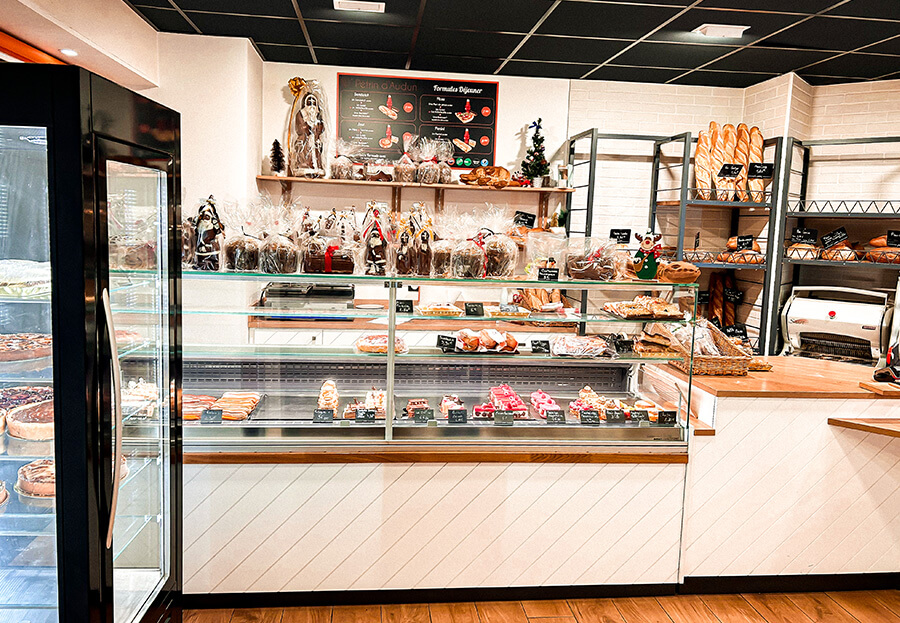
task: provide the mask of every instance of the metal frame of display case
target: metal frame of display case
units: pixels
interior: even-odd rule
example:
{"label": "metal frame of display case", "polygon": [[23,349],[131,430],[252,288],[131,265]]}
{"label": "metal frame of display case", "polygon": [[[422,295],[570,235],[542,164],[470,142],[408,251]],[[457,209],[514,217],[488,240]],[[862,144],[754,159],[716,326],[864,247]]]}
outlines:
{"label": "metal frame of display case", "polygon": [[[784,240],[789,238],[788,219],[796,219],[799,227],[808,218],[851,219],[875,219],[896,220],[900,229],[900,199],[894,200],[817,200],[808,198],[808,181],[813,149],[818,146],[863,146],[888,143],[900,144],[900,136],[808,140],[802,141],[792,137],[787,139],[787,150],[781,183],[783,190],[783,208],[780,212],[779,232],[773,277],[775,301],[771,307],[769,324],[776,329],[769,335],[768,348],[771,353],[778,349],[780,314],[783,303],[780,295],[784,265],[788,264],[799,267],[844,268],[861,268],[884,270],[900,270],[900,265],[889,263],[832,261],[816,259],[796,259],[786,257]],[[891,333],[890,343],[896,343],[900,300],[895,302],[894,326]],[[802,154],[800,168],[794,168],[796,150]],[[795,192],[791,187],[794,175],[799,176],[799,187]],[[795,272],[794,281],[798,278]]]}

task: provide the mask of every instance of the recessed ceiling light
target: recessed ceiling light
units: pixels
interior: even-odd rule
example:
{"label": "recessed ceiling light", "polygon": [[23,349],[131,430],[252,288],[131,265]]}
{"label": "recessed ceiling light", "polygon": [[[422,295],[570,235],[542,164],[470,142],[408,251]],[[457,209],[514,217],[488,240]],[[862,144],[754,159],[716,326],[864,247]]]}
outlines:
{"label": "recessed ceiling light", "polygon": [[78,53],[74,50],[68,48],[64,48],[59,50],[60,53],[68,57],[74,57],[78,56]]}
{"label": "recessed ceiling light", "polygon": [[333,5],[336,10],[353,11],[364,12],[381,13],[385,12],[385,2],[374,2],[363,0],[333,0]]}
{"label": "recessed ceiling light", "polygon": [[749,26],[730,25],[722,24],[704,24],[691,31],[694,33],[713,38],[741,38],[744,32],[750,28]]}

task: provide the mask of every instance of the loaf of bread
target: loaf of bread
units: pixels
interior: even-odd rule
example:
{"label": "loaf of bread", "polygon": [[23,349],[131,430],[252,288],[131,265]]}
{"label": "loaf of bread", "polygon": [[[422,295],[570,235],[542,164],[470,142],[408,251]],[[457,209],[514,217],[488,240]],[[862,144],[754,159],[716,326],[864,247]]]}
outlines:
{"label": "loaf of bread", "polygon": [[[763,163],[764,142],[763,137],[758,127],[754,127],[750,131],[749,163]],[[765,200],[765,193],[766,179],[756,178],[754,179],[748,179],[748,185],[750,200],[756,203],[763,203]]]}
{"label": "loaf of bread", "polygon": [[832,261],[858,261],[858,254],[856,250],[841,246],[834,246],[834,247],[821,251],[821,259]]}
{"label": "loaf of bread", "polygon": [[722,279],[720,273],[711,273],[709,283],[709,301],[707,314],[707,318],[711,320],[715,318],[720,324],[722,323],[723,305],[724,299]]}
{"label": "loaf of bread", "polygon": [[900,264],[900,248],[894,247],[887,247],[885,246],[869,252],[866,254],[865,259],[870,262],[894,264]]}
{"label": "loaf of bread", "polygon": [[786,255],[789,259],[805,260],[813,260],[818,259],[821,249],[812,244],[802,243],[796,243],[787,248]]}
{"label": "loaf of bread", "polygon": [[710,136],[710,169],[716,192],[711,194],[713,199],[717,199],[719,194],[720,184],[725,183],[717,176],[725,161],[724,142],[724,137],[721,128],[717,122],[711,121],[709,126]]}
{"label": "loaf of bread", "polygon": [[[722,323],[724,327],[735,324],[735,303],[728,300],[724,300],[723,315]],[[730,274],[725,274],[723,287],[731,289],[735,288],[735,282],[733,276]]]}
{"label": "loaf of bread", "polygon": [[[726,248],[731,251],[737,251],[738,247],[737,243],[738,241],[738,237],[733,235],[727,242]],[[752,250],[758,253],[762,250],[761,249],[757,241],[754,239],[752,243]]]}
{"label": "loaf of bread", "polygon": [[[737,141],[737,135],[735,127],[731,124],[727,124],[722,127],[721,133],[722,139],[722,146],[723,164],[733,164]],[[716,182],[717,189],[721,189],[717,192],[717,199],[721,201],[730,201],[734,199],[735,182],[734,178],[724,177],[717,177]]]}
{"label": "loaf of bread", "polygon": [[887,235],[883,235],[875,238],[869,241],[869,245],[875,247],[887,247]]}
{"label": "loaf of bread", "polygon": [[657,274],[657,280],[670,283],[693,283],[700,277],[700,269],[689,262],[678,261],[667,264],[663,264],[660,268]]}
{"label": "loaf of bread", "polygon": [[704,131],[700,131],[696,148],[694,162],[695,181],[698,197],[703,200],[709,200],[711,196],[712,182],[711,158],[710,149],[710,137],[708,133]]}
{"label": "loaf of bread", "polygon": [[741,171],[735,179],[735,189],[739,200],[745,202],[749,200],[749,195],[747,189],[749,167],[750,147],[750,134],[748,126],[744,123],[740,123],[737,127],[737,141],[735,152],[734,162],[743,166]]}

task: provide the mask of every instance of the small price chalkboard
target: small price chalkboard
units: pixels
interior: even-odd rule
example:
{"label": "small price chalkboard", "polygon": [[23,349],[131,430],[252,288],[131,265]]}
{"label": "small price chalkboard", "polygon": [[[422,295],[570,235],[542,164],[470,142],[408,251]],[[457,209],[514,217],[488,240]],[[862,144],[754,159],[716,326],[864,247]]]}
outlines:
{"label": "small price chalkboard", "polygon": [[725,163],[722,167],[718,173],[717,177],[722,178],[734,178],[738,176],[743,169],[743,165],[736,163]]}
{"label": "small price chalkboard", "polygon": [[357,409],[356,414],[356,422],[369,423],[374,423],[376,418],[376,409]]}
{"label": "small price chalkboard", "polygon": [[470,303],[468,302],[464,304],[466,316],[484,316],[484,308],[483,303]]}
{"label": "small price chalkboard", "polygon": [[717,328],[721,329],[721,324],[718,318],[714,317],[707,320],[713,324]]}
{"label": "small price chalkboard", "polygon": [[748,170],[748,179],[771,179],[773,176],[775,167],[774,163],[750,163]]}
{"label": "small price chalkboard", "polygon": [[218,424],[222,423],[223,409],[206,409],[201,412],[200,424]]}
{"label": "small price chalkboard", "polygon": [[735,303],[739,303],[742,301],[744,293],[738,289],[732,288],[724,288],[723,291],[724,300]]}
{"label": "small price chalkboard", "polygon": [[533,228],[536,222],[536,215],[529,213],[520,211],[516,211],[514,217],[514,221],[515,225],[520,226],[524,226],[529,228]]}
{"label": "small price chalkboard", "polygon": [[556,410],[546,410],[546,421],[548,425],[562,425],[566,424],[566,419],[564,411],[555,409]]}
{"label": "small price chalkboard", "polygon": [[808,244],[815,245],[818,238],[818,230],[813,228],[793,228],[791,235],[791,242],[801,244]]}
{"label": "small price chalkboard", "polygon": [[624,424],[626,420],[625,414],[624,410],[620,409],[607,409],[605,413],[606,417],[606,424]]}
{"label": "small price chalkboard", "polygon": [[698,293],[697,304],[708,304],[709,302],[710,294],[708,290],[699,290]]}
{"label": "small price chalkboard", "polygon": [[614,343],[614,347],[617,354],[630,354],[634,352],[634,339],[617,338],[613,341]]}
{"label": "small price chalkboard", "polygon": [[493,424],[496,426],[513,426],[515,418],[514,412],[509,410],[495,410],[493,416]]}
{"label": "small price chalkboard", "polygon": [[698,249],[700,245],[700,232],[698,231],[695,236],[693,249]]}
{"label": "small price chalkboard", "polygon": [[589,409],[587,410],[582,410],[580,413],[580,423],[583,425],[590,425],[599,426],[600,422],[600,418],[598,410]]}
{"label": "small price chalkboard", "polygon": [[313,413],[313,423],[329,423],[333,422],[334,418],[334,409],[315,409]]}
{"label": "small price chalkboard", "polygon": [[550,353],[550,344],[548,340],[531,340],[531,349],[532,353]]}
{"label": "small price chalkboard", "polygon": [[559,281],[559,268],[538,268],[538,281]]}
{"label": "small price chalkboard", "polygon": [[647,410],[637,409],[632,409],[630,413],[631,420],[634,422],[649,421],[649,413]]}
{"label": "small price chalkboard", "polygon": [[754,237],[751,235],[745,235],[741,236],[737,236],[737,239],[736,243],[738,251],[743,250],[752,250],[753,248]]}
{"label": "small price chalkboard", "polygon": [[628,244],[631,239],[632,230],[627,228],[623,229],[611,229],[609,234],[609,238],[614,241],[618,244]]}
{"label": "small price chalkboard", "polygon": [[729,337],[738,337],[742,339],[747,339],[747,332],[746,325],[740,323],[736,323],[732,325],[727,325],[721,329],[725,335]]}
{"label": "small price chalkboard", "polygon": [[396,313],[401,314],[413,314],[413,301],[409,300],[396,300]]}
{"label": "small price chalkboard", "polygon": [[426,423],[430,420],[434,420],[434,408],[415,408],[414,411],[414,421],[417,423]]}
{"label": "small price chalkboard", "polygon": [[467,413],[466,409],[449,409],[448,412],[448,422],[451,424],[467,424]]}
{"label": "small price chalkboard", "polygon": [[886,238],[888,247],[900,247],[900,231],[896,230],[888,230]]}
{"label": "small price chalkboard", "polygon": [[671,426],[676,424],[677,418],[677,411],[660,411],[658,419],[658,425],[667,426]]}
{"label": "small price chalkboard", "polygon": [[501,313],[517,313],[519,310],[518,306],[514,304],[500,304],[499,307]]}
{"label": "small price chalkboard", "polygon": [[830,248],[839,243],[848,240],[849,236],[845,228],[843,226],[822,236],[822,243],[825,248]]}
{"label": "small price chalkboard", "polygon": [[438,335],[437,338],[437,347],[441,349],[445,353],[454,352],[456,349],[456,338],[452,336]]}

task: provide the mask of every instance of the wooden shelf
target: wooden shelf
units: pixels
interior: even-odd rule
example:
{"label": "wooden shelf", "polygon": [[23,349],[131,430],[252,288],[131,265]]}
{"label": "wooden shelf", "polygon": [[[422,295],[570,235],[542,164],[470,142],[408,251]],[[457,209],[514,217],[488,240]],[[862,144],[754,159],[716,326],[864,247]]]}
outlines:
{"label": "wooden shelf", "polygon": [[275,181],[288,184],[293,183],[356,186],[374,186],[390,188],[416,188],[438,190],[452,190],[475,191],[534,193],[569,193],[574,192],[574,188],[545,188],[517,187],[495,188],[487,186],[473,186],[462,184],[422,184],[418,183],[387,181],[383,182],[363,180],[343,180],[316,178],[288,177],[265,175],[260,175],[255,178],[259,181]]}
{"label": "wooden shelf", "polygon": [[870,433],[895,437],[900,437],[900,419],[895,418],[889,419],[855,418],[828,418],[829,425],[862,431]]}

